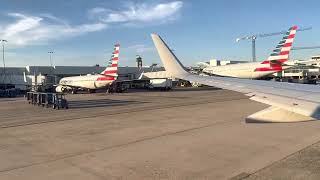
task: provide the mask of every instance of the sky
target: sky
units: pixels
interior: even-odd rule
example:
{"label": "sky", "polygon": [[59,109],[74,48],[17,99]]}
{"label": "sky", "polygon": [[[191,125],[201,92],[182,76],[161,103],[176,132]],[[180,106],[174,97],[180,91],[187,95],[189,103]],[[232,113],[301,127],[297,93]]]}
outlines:
{"label": "sky", "polygon": [[[140,55],[143,59],[144,65],[155,63],[161,64],[160,60],[150,37],[150,33],[159,33],[167,43],[185,65],[193,65],[197,62],[212,59],[239,60],[247,61],[251,59],[251,42],[246,40],[236,43],[235,38],[254,34],[278,32],[285,30],[294,25],[304,28],[312,26],[312,30],[298,32],[293,46],[320,46],[320,30],[319,11],[320,1],[314,0],[229,0],[112,0],[0,0],[0,38],[8,41],[5,45],[5,60],[7,66],[16,66],[37,65],[46,66],[50,65],[48,51],[53,51],[52,59],[55,66],[89,66],[97,64],[106,66],[115,43],[121,43],[119,66],[135,66],[135,56]],[[258,38],[256,42],[257,60],[262,60],[266,58],[282,37],[278,35],[262,38]],[[310,56],[320,54],[320,49],[292,51],[290,55],[290,59],[308,59]]]}

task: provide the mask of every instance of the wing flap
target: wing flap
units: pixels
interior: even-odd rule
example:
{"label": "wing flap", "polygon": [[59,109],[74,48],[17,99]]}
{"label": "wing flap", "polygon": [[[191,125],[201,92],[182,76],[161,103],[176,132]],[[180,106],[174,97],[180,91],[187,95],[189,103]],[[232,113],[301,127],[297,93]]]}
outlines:
{"label": "wing flap", "polygon": [[305,116],[309,116],[315,119],[320,119],[320,105],[317,103],[309,101],[296,99],[281,96],[259,93],[249,99],[266,104],[273,106],[275,106],[285,110],[288,111],[300,114]]}
{"label": "wing flap", "polygon": [[[194,75],[184,76],[184,79],[189,81],[196,82],[211,86],[215,86],[221,88],[235,91],[245,93],[245,95],[249,96],[251,100],[252,100],[273,106],[279,107],[284,110],[291,112],[300,114],[304,116],[308,116],[316,119],[320,119],[320,106],[318,102],[310,101],[305,99],[293,98],[290,96],[281,95],[277,95],[265,93],[261,93],[262,89],[258,91],[253,89],[251,85],[247,85],[236,82],[231,82],[220,80],[216,80],[220,78],[214,78],[208,79],[207,77],[203,77]],[[267,92],[274,92],[273,90],[268,91],[268,87],[264,88]],[[252,85],[253,87],[257,85]],[[231,78],[226,78],[229,79]],[[270,88],[273,89],[275,88]]]}
{"label": "wing flap", "polygon": [[290,111],[288,111],[279,107],[272,106],[268,108],[253,114],[247,117],[246,120],[247,123],[271,123],[278,122],[276,123],[282,122],[280,123],[296,122],[300,122],[307,121],[316,120],[316,119],[306,116]]}

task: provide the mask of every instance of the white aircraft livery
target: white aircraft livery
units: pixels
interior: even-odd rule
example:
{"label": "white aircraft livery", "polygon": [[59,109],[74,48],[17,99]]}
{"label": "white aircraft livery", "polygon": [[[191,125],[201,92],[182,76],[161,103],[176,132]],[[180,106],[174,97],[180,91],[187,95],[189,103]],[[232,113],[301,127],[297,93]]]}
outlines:
{"label": "white aircraft livery", "polygon": [[[246,122],[296,122],[314,120],[320,120],[320,86],[303,84],[284,83],[280,82],[254,80],[225,77],[201,76],[187,72],[184,67],[160,36],[156,34],[151,34],[152,38],[161,60],[166,70],[174,77],[192,82],[196,82],[202,84],[240,92],[246,94],[252,100],[271,105],[270,107],[246,117]],[[285,46],[286,40],[278,46]],[[271,62],[274,58],[267,59]]]}
{"label": "white aircraft livery", "polygon": [[289,66],[283,66],[284,62],[288,61],[289,55],[297,29],[297,26],[292,26],[288,31],[270,55],[268,59],[261,62],[244,63],[219,66],[209,66],[203,69],[203,72],[209,74],[228,77],[246,78],[251,79],[257,79],[274,73],[291,67]]}
{"label": "white aircraft livery", "polygon": [[97,89],[105,88],[112,84],[117,78],[118,74],[118,65],[120,48],[120,44],[116,44],[114,47],[114,51],[112,56],[111,59],[111,64],[108,65],[104,71],[99,74],[95,74],[93,75],[90,74],[85,76],[80,76],[66,77],[61,79],[58,86],[56,88],[56,92],[66,92],[70,91],[75,94],[78,89],[85,89],[91,92],[95,91]]}

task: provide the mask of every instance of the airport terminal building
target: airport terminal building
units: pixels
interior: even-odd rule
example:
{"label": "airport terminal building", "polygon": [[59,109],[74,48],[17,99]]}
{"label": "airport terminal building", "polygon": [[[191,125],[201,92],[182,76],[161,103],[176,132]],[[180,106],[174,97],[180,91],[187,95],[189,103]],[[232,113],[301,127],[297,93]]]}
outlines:
{"label": "airport terminal building", "polygon": [[[25,90],[27,86],[30,86],[36,84],[46,83],[57,84],[61,78],[65,77],[82,75],[95,74],[101,73],[106,67],[96,66],[53,66],[55,67],[47,66],[28,66],[24,67],[6,67],[5,70],[2,66],[0,69],[0,84],[11,84],[20,89]],[[162,71],[165,69],[161,67],[119,67],[119,75],[118,79],[123,80],[130,80],[139,78],[140,74],[146,72],[151,72]]]}

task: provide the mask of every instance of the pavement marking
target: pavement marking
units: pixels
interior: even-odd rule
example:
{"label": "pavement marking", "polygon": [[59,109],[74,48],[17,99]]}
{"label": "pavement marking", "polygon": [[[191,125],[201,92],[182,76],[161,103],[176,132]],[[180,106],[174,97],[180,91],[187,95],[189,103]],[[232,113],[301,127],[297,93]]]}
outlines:
{"label": "pavement marking", "polygon": [[211,127],[216,125],[232,123],[233,121],[229,120],[231,121],[219,121],[209,124],[202,126],[187,129],[171,132],[169,132],[154,136],[140,139],[126,143],[113,146],[110,146],[94,150],[68,155],[58,158],[50,160],[38,162],[36,163],[31,163],[31,164],[13,168],[0,170],[0,173],[7,172],[19,169],[21,169],[38,165],[54,162],[61,160],[62,160],[75,157],[93,153],[102,151],[106,150],[110,150],[120,148],[139,143],[156,139],[169,136],[175,135],[183,133],[189,132],[206,128]]}
{"label": "pavement marking", "polygon": [[[5,128],[10,128],[24,126],[36,125],[50,123],[66,121],[77,120],[82,119],[99,117],[106,116],[110,116],[114,115],[131,113],[135,112],[148,111],[170,108],[175,107],[184,107],[197,105],[202,104],[220,103],[225,102],[236,101],[244,99],[249,99],[246,97],[242,97],[240,98],[233,99],[227,100],[216,100],[206,101],[192,102],[186,103],[170,104],[166,104],[161,106],[157,105],[149,107],[140,107],[136,109],[132,109],[132,108],[124,110],[119,110],[119,112],[111,112],[107,114],[104,114],[107,112],[101,112],[102,114],[95,115],[91,115],[80,117],[75,117],[60,119],[49,120],[34,122],[27,122],[19,124],[20,123],[17,124],[1,125],[0,128],[7,129]],[[41,117],[43,116],[39,116],[37,117]]]}

